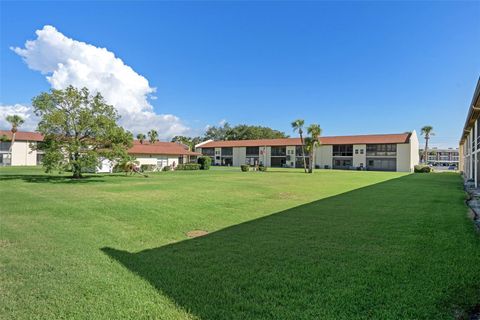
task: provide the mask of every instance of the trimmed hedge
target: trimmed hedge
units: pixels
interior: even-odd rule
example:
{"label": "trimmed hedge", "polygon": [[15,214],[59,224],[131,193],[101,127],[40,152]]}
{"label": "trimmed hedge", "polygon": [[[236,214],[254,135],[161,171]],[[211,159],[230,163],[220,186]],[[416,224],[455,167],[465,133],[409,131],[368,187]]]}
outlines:
{"label": "trimmed hedge", "polygon": [[170,166],[164,166],[162,169],[162,171],[171,171],[172,167]]}
{"label": "trimmed hedge", "polygon": [[267,167],[265,166],[259,166],[258,169],[259,171],[263,172],[267,171]]}
{"label": "trimmed hedge", "polygon": [[200,170],[201,168],[200,164],[192,163],[189,163],[185,164],[181,164],[177,165],[176,170]]}
{"label": "trimmed hedge", "polygon": [[414,168],[414,172],[417,173],[428,173],[432,172],[432,168],[427,165],[415,165]]}
{"label": "trimmed hedge", "polygon": [[197,162],[200,166],[200,170],[209,170],[211,163],[211,158],[207,156],[202,156],[198,158]]}
{"label": "trimmed hedge", "polygon": [[248,172],[250,168],[250,166],[248,165],[241,165],[240,167],[242,172]]}

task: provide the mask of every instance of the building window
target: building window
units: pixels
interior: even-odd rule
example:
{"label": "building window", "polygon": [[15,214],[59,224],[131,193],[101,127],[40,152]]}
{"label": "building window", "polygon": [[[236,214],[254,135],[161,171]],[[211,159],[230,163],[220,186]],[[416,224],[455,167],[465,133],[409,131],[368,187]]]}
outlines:
{"label": "building window", "polygon": [[41,165],[43,163],[43,159],[44,155],[43,153],[37,153],[36,159],[36,163],[37,165]]}
{"label": "building window", "polygon": [[364,149],[360,149],[360,154],[364,154]]}
{"label": "building window", "polygon": [[214,156],[215,152],[214,148],[202,148],[201,151],[202,149],[202,154],[206,156]]}
{"label": "building window", "polygon": [[271,147],[271,156],[286,156],[286,147],[284,146],[279,146],[275,147]]}
{"label": "building window", "polygon": [[224,156],[232,156],[233,154],[233,148],[231,147],[227,147],[225,148],[221,148],[221,155]]}
{"label": "building window", "polygon": [[367,151],[366,152],[367,156],[396,156],[397,146],[396,144],[372,144],[366,146]]}
{"label": "building window", "polygon": [[353,145],[333,145],[333,156],[353,156]]}
{"label": "building window", "polygon": [[357,149],[355,149],[355,154],[358,154],[359,152],[359,150]]}
{"label": "building window", "polygon": [[7,141],[8,142],[0,141],[0,151],[8,151],[10,150],[11,142]]}
{"label": "building window", "polygon": [[296,145],[295,150],[296,155],[302,157],[303,155],[303,150],[302,146],[297,146]]}
{"label": "building window", "polygon": [[259,147],[246,147],[246,155],[249,156],[258,156],[259,154]]}
{"label": "building window", "polygon": [[336,169],[347,169],[351,168],[352,164],[352,162],[351,160],[341,159],[335,159],[333,164],[333,168]]}

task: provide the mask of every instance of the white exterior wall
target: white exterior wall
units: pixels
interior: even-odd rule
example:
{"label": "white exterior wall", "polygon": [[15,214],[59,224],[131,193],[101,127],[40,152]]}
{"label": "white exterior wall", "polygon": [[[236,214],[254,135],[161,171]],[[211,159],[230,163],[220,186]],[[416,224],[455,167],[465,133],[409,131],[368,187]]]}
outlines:
{"label": "white exterior wall", "polygon": [[100,161],[100,165],[96,168],[96,173],[112,173],[114,165],[115,164],[111,161],[107,159],[104,159]]}
{"label": "white exterior wall", "polygon": [[246,163],[246,147],[234,147],[233,150],[233,166],[238,166],[242,165]]}
{"label": "white exterior wall", "polygon": [[169,155],[145,154],[141,154],[139,155],[135,155],[136,159],[139,163],[139,165],[157,165],[157,162],[161,160],[165,160],[164,164],[170,166],[172,166],[175,161],[175,165],[178,165],[179,161],[178,162],[179,155]]}
{"label": "white exterior wall", "polygon": [[396,171],[401,172],[411,172],[411,151],[410,144],[397,144],[396,168]]}
{"label": "white exterior wall", "polygon": [[411,134],[409,143],[401,144],[397,144],[396,169],[399,172],[413,172],[414,168],[419,162],[419,143],[417,135],[415,129]]}
{"label": "white exterior wall", "polygon": [[11,166],[31,166],[36,165],[37,157],[37,151],[30,148],[30,141],[15,141],[12,147],[12,153]]}
{"label": "white exterior wall", "polygon": [[413,130],[410,137],[410,172],[414,172],[414,166],[419,164],[420,160],[419,151],[419,142],[417,134],[415,130]]}
{"label": "white exterior wall", "polygon": [[295,166],[296,157],[295,152],[295,146],[286,146],[286,149],[287,159],[289,155],[290,156],[290,160],[287,160],[286,163],[287,166],[290,167],[294,168]]}
{"label": "white exterior wall", "polygon": [[[221,148],[215,148],[215,152],[214,163],[216,165],[221,165]],[[218,159],[216,158],[219,157]]]}
{"label": "white exterior wall", "polygon": [[260,154],[259,158],[259,162],[262,163],[263,163],[264,166],[270,167],[271,165],[270,156],[271,158],[271,147],[267,146],[268,147],[259,147]]}
{"label": "white exterior wall", "polygon": [[353,145],[353,164],[352,162],[353,167],[366,167],[366,146],[365,144],[362,144],[358,145]]}
{"label": "white exterior wall", "polygon": [[320,145],[320,147],[316,148],[315,153],[315,165],[317,165],[321,168],[323,169],[326,165],[331,169],[333,165],[333,146],[331,145]]}

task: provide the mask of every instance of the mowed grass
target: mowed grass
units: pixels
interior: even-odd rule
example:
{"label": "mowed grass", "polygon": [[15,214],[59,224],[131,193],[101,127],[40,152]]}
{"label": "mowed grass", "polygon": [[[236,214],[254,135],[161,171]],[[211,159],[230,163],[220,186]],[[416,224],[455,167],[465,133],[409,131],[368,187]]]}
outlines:
{"label": "mowed grass", "polygon": [[[1,168],[0,173],[0,317],[6,319],[351,319],[450,319],[465,316],[480,300],[480,240],[467,214],[460,176],[453,174],[418,174],[342,171],[318,171],[312,175],[303,174],[300,170],[271,170],[265,173],[243,173],[238,169],[197,172],[173,172],[153,174],[149,177],[113,175],[91,176],[78,182],[58,175],[44,175],[40,168]],[[188,240],[186,231],[206,230],[211,234]]]}

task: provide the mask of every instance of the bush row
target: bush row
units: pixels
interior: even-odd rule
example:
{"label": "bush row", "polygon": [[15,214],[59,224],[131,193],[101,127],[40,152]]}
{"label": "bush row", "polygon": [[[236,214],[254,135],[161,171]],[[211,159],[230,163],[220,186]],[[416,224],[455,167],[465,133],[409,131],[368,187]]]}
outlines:
{"label": "bush row", "polygon": [[199,170],[201,169],[201,165],[200,164],[192,163],[188,163],[186,164],[181,164],[177,165],[176,170]]}
{"label": "bush row", "polygon": [[415,165],[414,168],[414,172],[417,173],[430,173],[432,170],[432,168],[427,165]]}
{"label": "bush row", "polygon": [[[242,172],[248,172],[250,170],[250,166],[248,165],[241,165],[240,167]],[[263,166],[258,166],[258,170],[263,172],[267,171],[267,167]]]}

